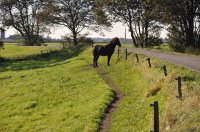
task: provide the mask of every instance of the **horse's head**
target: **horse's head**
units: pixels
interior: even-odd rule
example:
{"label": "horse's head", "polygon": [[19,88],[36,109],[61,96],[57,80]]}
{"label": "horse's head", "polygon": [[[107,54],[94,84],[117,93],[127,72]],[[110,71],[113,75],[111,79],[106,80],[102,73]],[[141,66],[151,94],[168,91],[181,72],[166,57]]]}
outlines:
{"label": "horse's head", "polygon": [[119,45],[117,46],[121,47],[121,45],[120,41],[118,37],[114,37],[116,38],[113,38],[112,42],[116,45]]}

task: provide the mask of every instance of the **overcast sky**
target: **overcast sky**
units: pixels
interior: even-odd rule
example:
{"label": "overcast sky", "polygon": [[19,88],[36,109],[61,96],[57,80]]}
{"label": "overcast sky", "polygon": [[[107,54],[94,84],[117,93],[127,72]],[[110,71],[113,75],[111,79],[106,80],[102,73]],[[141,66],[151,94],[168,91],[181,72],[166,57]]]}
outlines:
{"label": "overcast sky", "polygon": [[[123,38],[125,37],[125,29],[128,30],[128,28],[124,25],[121,23],[117,23],[113,25],[113,27],[110,32],[106,31],[104,31],[104,34],[105,36],[100,35],[94,32],[89,31],[90,35],[88,36],[90,37],[94,37],[92,38],[97,37],[108,38],[112,38],[116,37]],[[50,37],[55,38],[60,38],[66,34],[70,33],[70,32],[67,28],[63,27],[59,27],[51,29],[51,34],[49,34]],[[16,34],[18,33],[15,29],[11,28],[7,29],[6,33],[6,37],[8,37],[10,35]],[[167,33],[166,30],[163,30],[161,33],[161,37],[164,38],[165,38]],[[127,38],[131,38],[130,34],[131,33],[127,31]],[[85,30],[81,33],[88,32],[87,30],[86,30]]]}

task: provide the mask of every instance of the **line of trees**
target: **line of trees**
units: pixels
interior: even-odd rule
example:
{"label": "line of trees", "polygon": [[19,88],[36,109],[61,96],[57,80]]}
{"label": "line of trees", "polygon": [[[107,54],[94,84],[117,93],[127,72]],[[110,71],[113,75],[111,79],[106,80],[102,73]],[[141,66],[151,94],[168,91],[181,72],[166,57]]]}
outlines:
{"label": "line of trees", "polygon": [[135,47],[144,47],[152,45],[151,40],[159,37],[162,26],[166,26],[169,33],[168,35],[168,39],[171,47],[178,51],[183,51],[189,47],[196,48],[200,48],[200,0],[174,0],[176,1],[168,0],[99,0],[101,4],[105,6],[108,13],[112,16],[112,20],[118,21],[122,22],[128,26]]}
{"label": "line of trees", "polygon": [[34,45],[39,45],[41,37],[40,38],[40,33],[44,32],[48,29],[46,27],[43,23],[42,24],[38,18],[37,20],[37,15],[42,9],[43,11],[43,1],[39,0],[1,0],[0,5],[1,16],[1,20],[4,26],[11,26],[13,27],[21,34],[25,41],[25,44],[29,46]]}
{"label": "line of trees", "polygon": [[48,0],[48,1],[45,6],[44,11],[40,13],[40,19],[47,23],[49,23],[57,25],[61,25],[66,27],[70,30],[73,37],[73,42],[76,47],[78,43],[78,36],[81,32],[82,30],[86,28],[90,30],[96,31],[98,32],[103,27],[105,27],[109,25],[108,21],[107,21],[106,17],[102,18],[105,19],[106,19],[104,23],[102,22],[98,22],[98,16],[97,14],[100,10],[99,11],[96,3],[95,0]]}
{"label": "line of trees", "polygon": [[4,26],[12,26],[21,34],[25,41],[25,45],[39,45],[41,38],[41,34],[49,31],[48,29],[53,26],[62,25],[68,28],[71,32],[73,36],[73,42],[76,47],[78,43],[77,35],[81,33],[82,30],[86,28],[94,31],[99,32],[104,28],[108,28],[110,24],[103,12],[97,5],[95,0],[0,0],[0,15],[1,21]]}
{"label": "line of trees", "polygon": [[67,27],[71,32],[73,40],[73,45],[78,46],[78,37],[82,30],[86,28],[100,33],[104,29],[111,27],[111,22],[121,22],[128,26],[132,38],[133,44],[137,47],[145,47],[153,45],[154,42],[159,42],[160,32],[166,26],[169,33],[168,36],[169,42],[172,47],[178,51],[184,51],[185,48],[189,47],[196,48],[200,48],[200,0],[174,0],[176,1],[168,0],[25,0],[1,0],[0,5],[0,19],[5,26],[13,26],[23,36],[27,45],[38,45],[39,43],[41,33],[48,31],[48,26],[51,27],[54,25],[61,25]]}
{"label": "line of trees", "polygon": [[143,0],[107,0],[102,0],[101,3],[105,5],[106,9],[109,13],[114,21],[118,22],[118,21],[122,22],[127,25],[131,34],[132,40],[135,47],[143,47],[150,46],[151,44],[149,40],[149,38],[153,38],[156,39],[159,37],[162,27],[158,22],[157,18],[155,14],[153,14],[153,6],[151,1]]}
{"label": "line of trees", "polygon": [[173,1],[169,0],[153,0],[153,4],[155,5],[155,10],[154,8],[155,13],[159,16],[160,20],[160,22],[168,26],[169,36],[168,34],[170,44],[175,50],[179,51],[183,51],[188,47],[196,48],[200,49],[200,1],[198,0],[177,0]]}

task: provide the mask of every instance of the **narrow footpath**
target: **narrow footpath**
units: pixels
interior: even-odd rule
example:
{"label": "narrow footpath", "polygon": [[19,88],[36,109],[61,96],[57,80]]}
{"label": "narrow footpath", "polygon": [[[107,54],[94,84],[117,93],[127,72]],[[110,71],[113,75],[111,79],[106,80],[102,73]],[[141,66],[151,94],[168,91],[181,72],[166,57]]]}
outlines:
{"label": "narrow footpath", "polygon": [[110,78],[106,76],[106,74],[101,67],[99,70],[98,68],[99,75],[102,76],[102,77],[104,80],[112,90],[114,94],[114,98],[112,102],[108,105],[105,111],[105,115],[104,116],[101,120],[100,126],[98,131],[101,132],[109,132],[111,124],[112,116],[114,112],[115,112],[117,108],[119,103],[121,100],[123,96],[121,92],[119,90],[116,85]]}

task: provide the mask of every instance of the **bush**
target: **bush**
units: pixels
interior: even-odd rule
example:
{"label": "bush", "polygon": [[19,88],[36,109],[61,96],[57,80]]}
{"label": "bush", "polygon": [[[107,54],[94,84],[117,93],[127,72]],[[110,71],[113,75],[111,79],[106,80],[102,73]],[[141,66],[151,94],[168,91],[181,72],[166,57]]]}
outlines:
{"label": "bush", "polygon": [[82,44],[93,45],[94,43],[93,39],[85,37],[80,37],[78,40],[79,43]]}
{"label": "bush", "polygon": [[169,39],[168,40],[170,48],[171,48],[176,52],[183,52],[181,53],[185,52],[185,45],[186,45],[185,41],[186,43],[185,38],[181,37],[179,34],[175,33],[174,34],[170,34],[168,35]]}
{"label": "bush", "polygon": [[186,38],[181,34],[183,34],[178,27],[179,26],[170,26],[168,29],[169,33],[168,36],[168,40],[170,48],[171,48],[176,52],[180,52],[184,53],[185,52],[186,44]]}
{"label": "bush", "polygon": [[162,44],[163,42],[161,38],[153,36],[151,36],[148,38],[147,47],[150,46],[158,46]]}
{"label": "bush", "polygon": [[186,49],[185,47],[185,53],[193,54],[196,55],[200,55],[200,48],[187,47]]}
{"label": "bush", "polygon": [[185,46],[183,44],[177,43],[171,43],[169,42],[170,49],[171,47],[175,52],[179,52],[184,53],[185,51]]}
{"label": "bush", "polygon": [[[86,37],[87,34],[85,34],[81,35],[83,34],[79,35],[77,40],[79,45],[79,46],[88,45],[93,45],[94,43],[93,39]],[[71,35],[70,37],[70,34],[67,35],[62,37],[62,44],[63,48],[67,48],[71,47],[73,43],[73,39]]]}
{"label": "bush", "polygon": [[2,41],[0,41],[0,50],[3,49],[4,49],[4,42]]}
{"label": "bush", "polygon": [[42,46],[45,42],[42,36],[38,35],[33,35],[30,41],[30,38],[29,40],[27,36],[24,37],[24,41],[19,45],[30,46]]}
{"label": "bush", "polygon": [[72,38],[67,36],[64,36],[63,38],[62,45],[63,49],[68,48],[72,45]]}
{"label": "bush", "polygon": [[3,62],[7,61],[6,60],[6,59],[0,56],[0,63]]}

